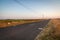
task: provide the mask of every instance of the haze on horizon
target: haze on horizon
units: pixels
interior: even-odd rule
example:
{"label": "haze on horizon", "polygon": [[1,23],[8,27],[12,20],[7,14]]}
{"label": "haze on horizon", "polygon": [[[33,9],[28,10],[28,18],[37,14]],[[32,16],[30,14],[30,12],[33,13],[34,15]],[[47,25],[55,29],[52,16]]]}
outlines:
{"label": "haze on horizon", "polygon": [[60,0],[16,0],[21,3],[22,4],[20,4],[13,0],[0,0],[0,19],[34,19],[47,18],[60,18]]}

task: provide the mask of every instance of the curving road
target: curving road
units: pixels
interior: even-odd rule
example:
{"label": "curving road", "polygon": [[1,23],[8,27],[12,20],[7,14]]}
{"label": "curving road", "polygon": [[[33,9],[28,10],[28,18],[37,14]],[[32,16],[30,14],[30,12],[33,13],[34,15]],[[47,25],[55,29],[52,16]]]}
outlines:
{"label": "curving road", "polygon": [[41,32],[43,28],[47,25],[50,20],[49,18],[49,20],[45,20],[43,21],[30,23],[26,24],[18,25],[11,27],[13,26],[6,28],[0,29],[0,40],[34,40],[34,39],[39,33],[40,32]]}

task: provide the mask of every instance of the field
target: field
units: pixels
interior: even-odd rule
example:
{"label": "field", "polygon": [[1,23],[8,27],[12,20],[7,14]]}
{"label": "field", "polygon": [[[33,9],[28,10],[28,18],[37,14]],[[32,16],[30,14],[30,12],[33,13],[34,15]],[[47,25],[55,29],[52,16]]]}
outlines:
{"label": "field", "polygon": [[3,28],[13,26],[26,23],[30,23],[35,22],[42,21],[42,19],[8,19],[4,20],[0,20],[0,28]]}
{"label": "field", "polygon": [[60,36],[60,19],[53,19],[52,22],[55,28],[55,32],[54,35],[56,36]]}
{"label": "field", "polygon": [[35,39],[36,40],[60,40],[60,19],[51,19],[47,26],[43,29],[44,30],[40,32]]}

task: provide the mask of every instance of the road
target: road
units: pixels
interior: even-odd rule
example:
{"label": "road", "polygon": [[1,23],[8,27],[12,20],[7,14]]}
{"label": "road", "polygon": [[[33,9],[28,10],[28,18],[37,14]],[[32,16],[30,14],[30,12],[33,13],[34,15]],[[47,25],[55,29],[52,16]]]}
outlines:
{"label": "road", "polygon": [[43,30],[38,28],[43,28],[47,25],[50,20],[45,20],[43,21],[30,23],[26,24],[28,23],[25,24],[13,26],[6,28],[4,28],[0,29],[0,40],[34,40],[34,38]]}

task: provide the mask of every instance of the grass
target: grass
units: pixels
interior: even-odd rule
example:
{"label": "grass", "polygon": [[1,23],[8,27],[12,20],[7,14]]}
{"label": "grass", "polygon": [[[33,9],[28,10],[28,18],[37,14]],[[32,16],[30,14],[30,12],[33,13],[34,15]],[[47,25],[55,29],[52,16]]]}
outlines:
{"label": "grass", "polygon": [[[37,35],[37,37],[35,38],[35,40],[60,40],[60,33],[58,31],[56,35],[57,28],[58,26],[56,26],[57,22],[56,21],[59,21],[55,19],[50,21],[47,26],[43,29],[43,31],[40,32],[39,34]],[[56,21],[55,20],[56,20]],[[53,23],[54,22],[54,23]],[[56,23],[55,22],[56,22]],[[59,22],[58,22],[59,23]],[[56,26],[56,27],[55,26]],[[60,26],[59,26],[60,27]],[[60,30],[59,30],[60,31]],[[58,34],[59,34],[59,35]]]}
{"label": "grass", "polygon": [[59,35],[60,38],[60,19],[53,19],[52,22],[55,27],[55,31],[54,36],[55,34],[58,38]]}
{"label": "grass", "polygon": [[28,19],[30,20],[24,19],[19,19],[15,20],[13,19],[10,19],[6,20],[0,20],[0,28],[10,27],[11,26],[15,26],[20,24],[29,23],[41,21],[41,19]]}

